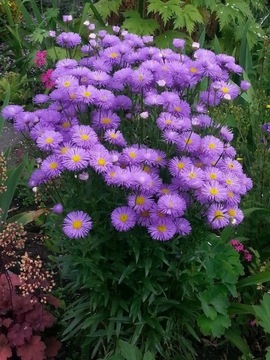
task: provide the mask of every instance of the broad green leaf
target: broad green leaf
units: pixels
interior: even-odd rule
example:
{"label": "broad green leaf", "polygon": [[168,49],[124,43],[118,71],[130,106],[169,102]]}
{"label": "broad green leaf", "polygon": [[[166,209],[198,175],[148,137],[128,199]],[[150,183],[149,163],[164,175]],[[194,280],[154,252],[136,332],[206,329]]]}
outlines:
{"label": "broad green leaf", "polygon": [[270,272],[268,271],[269,272],[265,272],[250,276],[246,278],[239,281],[237,285],[238,288],[248,286],[255,286],[262,283],[266,282],[270,282]]}
{"label": "broad green leaf", "polygon": [[141,359],[137,357],[136,347],[134,347],[127,342],[119,339],[120,351],[123,357],[127,360],[139,360]]}
{"label": "broad green leaf", "polygon": [[253,306],[258,323],[263,327],[264,331],[270,334],[270,295],[266,293],[265,293],[262,300],[260,305],[253,305]]}
{"label": "broad green leaf", "polygon": [[8,178],[5,184],[7,188],[7,189],[0,197],[0,207],[2,208],[2,212],[0,215],[0,221],[5,221],[7,218],[8,212],[17,186],[22,172],[24,167],[24,164],[22,163],[10,173],[8,174]]}
{"label": "broad green leaf", "polygon": [[139,35],[153,35],[156,30],[159,29],[159,25],[157,21],[153,19],[142,19],[140,16],[139,12],[134,10],[128,10],[130,11],[125,11],[123,14],[126,19],[125,19],[123,23],[123,27],[127,29],[129,32],[138,34]]}
{"label": "broad green leaf", "polygon": [[255,313],[252,305],[237,303],[231,303],[230,307],[228,309],[228,313],[231,315],[240,315],[251,314],[255,315]]}
{"label": "broad green leaf", "polygon": [[13,216],[9,218],[8,218],[7,222],[10,223],[15,222],[25,225],[36,220],[43,214],[48,210],[46,209],[38,209],[38,210],[26,212],[23,212],[19,214]]}
{"label": "broad green leaf", "polygon": [[201,315],[198,319],[198,325],[204,335],[212,335],[215,337],[219,337],[223,335],[226,329],[230,327],[231,323],[231,321],[229,317],[225,315],[219,315],[214,319],[212,320],[204,315]]}
{"label": "broad green leaf", "polygon": [[242,353],[244,355],[247,357],[251,354],[251,351],[245,339],[240,336],[239,332],[235,331],[237,330],[229,329],[231,330],[226,331],[224,335],[226,339],[227,339],[239,349]]}
{"label": "broad green leaf", "polygon": [[253,207],[255,208],[244,209],[243,212],[245,217],[247,217],[254,213],[255,211],[258,212],[256,211],[261,211],[265,213],[270,214],[270,210],[266,208]]}
{"label": "broad green leaf", "polygon": [[154,354],[149,351],[147,351],[144,355],[142,360],[155,360],[155,358]]}

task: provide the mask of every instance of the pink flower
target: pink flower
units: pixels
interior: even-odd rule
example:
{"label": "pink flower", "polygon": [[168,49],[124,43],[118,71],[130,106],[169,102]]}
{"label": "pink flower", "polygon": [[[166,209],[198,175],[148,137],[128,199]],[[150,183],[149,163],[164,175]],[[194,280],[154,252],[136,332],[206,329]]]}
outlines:
{"label": "pink flower", "polygon": [[34,62],[39,68],[45,65],[46,65],[46,50],[42,50],[44,51],[39,51],[37,52],[35,57]]}

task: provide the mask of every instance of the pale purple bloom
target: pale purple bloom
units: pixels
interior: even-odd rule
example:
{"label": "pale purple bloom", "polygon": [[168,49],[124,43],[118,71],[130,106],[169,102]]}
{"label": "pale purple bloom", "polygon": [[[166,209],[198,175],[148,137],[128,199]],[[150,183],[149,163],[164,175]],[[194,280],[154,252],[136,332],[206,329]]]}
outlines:
{"label": "pale purple bloom", "polygon": [[45,130],[36,140],[37,146],[42,150],[51,150],[56,148],[63,140],[63,136],[58,132],[51,130]]}
{"label": "pale purple bloom", "polygon": [[89,155],[87,151],[81,148],[77,147],[73,147],[69,149],[62,155],[62,162],[64,167],[69,170],[74,171],[85,169],[88,165],[89,159]]}
{"label": "pale purple bloom", "polygon": [[189,221],[184,218],[176,218],[178,219],[174,219],[174,223],[176,227],[176,232],[182,236],[185,236],[191,233],[192,229],[190,224]]}
{"label": "pale purple bloom", "polygon": [[173,40],[173,45],[174,47],[179,49],[183,49],[186,41],[184,39],[180,39],[176,38]]}
{"label": "pale purple bloom", "polygon": [[124,138],[123,134],[119,131],[113,130],[115,129],[109,129],[111,130],[106,130],[104,135],[104,139],[110,143],[117,146],[123,147],[127,145],[127,143],[125,139]]}
{"label": "pale purple bloom", "polygon": [[111,215],[111,221],[116,230],[121,231],[127,231],[135,226],[137,216],[134,210],[127,206],[123,206],[115,209],[113,211]]}
{"label": "pale purple bloom", "polygon": [[82,238],[87,236],[89,232],[92,228],[92,221],[89,215],[82,211],[74,211],[67,214],[63,221],[63,231],[67,237],[72,238],[70,239],[78,238]]}
{"label": "pale purple bloom", "polygon": [[229,225],[229,217],[227,214],[226,210],[223,205],[219,204],[212,204],[207,211],[207,217],[208,223],[212,229],[219,229]]}
{"label": "pale purple bloom", "polygon": [[63,22],[66,22],[64,23],[69,22],[73,20],[73,16],[71,15],[63,15],[62,19],[63,17]]}
{"label": "pale purple bloom", "polygon": [[174,194],[164,195],[160,197],[157,203],[159,211],[174,218],[183,215],[185,210],[186,210],[186,204],[184,199],[179,195]]}
{"label": "pale purple bloom", "polygon": [[167,241],[173,238],[177,230],[175,224],[170,220],[166,218],[165,219],[161,219],[157,222],[150,224],[147,229],[149,233],[152,238],[152,239],[162,241]]}
{"label": "pale purple bloom", "polygon": [[127,201],[128,199],[128,206],[134,209],[137,213],[140,212],[145,211],[150,209],[154,203],[154,199],[150,196],[148,194],[140,193],[136,193],[138,194],[133,194],[128,196]]}
{"label": "pale purple bloom", "polygon": [[89,173],[87,172],[83,172],[79,174],[78,177],[79,179],[83,181],[87,181],[89,178]]}
{"label": "pale purple bloom", "polygon": [[59,203],[55,204],[52,208],[52,212],[56,214],[61,214],[63,211],[63,205]]}
{"label": "pale purple bloom", "polygon": [[6,120],[11,120],[15,118],[15,116],[23,112],[24,112],[24,110],[22,106],[16,105],[8,105],[4,107],[1,113],[2,117]]}
{"label": "pale purple bloom", "polygon": [[96,144],[98,143],[98,137],[94,130],[88,125],[76,125],[72,127],[72,132],[71,139],[75,145],[88,149],[87,148],[93,147]]}
{"label": "pale purple bloom", "polygon": [[241,81],[240,86],[240,87],[243,91],[247,91],[250,87],[251,85],[249,82],[245,81]]}
{"label": "pale purple bloom", "polygon": [[80,44],[81,42],[81,38],[79,34],[72,32],[63,32],[58,36],[56,37],[56,41],[61,47],[72,48]]}
{"label": "pale purple bloom", "polygon": [[40,169],[45,172],[47,174],[48,178],[57,177],[60,175],[63,170],[63,167],[60,158],[56,155],[50,155],[42,161]]}

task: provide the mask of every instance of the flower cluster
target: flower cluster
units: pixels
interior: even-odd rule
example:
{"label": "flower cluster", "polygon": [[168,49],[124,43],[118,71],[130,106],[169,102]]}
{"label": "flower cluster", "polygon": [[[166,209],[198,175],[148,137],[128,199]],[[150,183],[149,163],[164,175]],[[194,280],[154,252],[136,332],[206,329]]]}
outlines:
{"label": "flower cluster", "polygon": [[244,260],[248,261],[249,263],[252,259],[252,254],[246,249],[245,248],[243,244],[237,240],[233,239],[230,242],[230,243],[234,248],[235,250],[243,255]]}
{"label": "flower cluster", "polygon": [[[235,99],[243,90],[229,79],[231,74],[241,74],[242,68],[236,64],[233,57],[194,47],[194,52],[190,56],[184,55],[185,40],[174,39],[175,50],[158,48],[151,45],[152,37],[141,37],[115,27],[113,36],[104,30],[89,35],[89,42],[85,45],[78,34],[66,32],[56,36],[57,44],[68,49],[80,45],[82,56],[80,60],[69,58],[58,60],[50,78],[55,84],[48,96],[35,97],[35,103],[41,107],[32,112],[19,111],[11,105],[3,109],[3,118],[13,119],[15,127],[22,131],[28,131],[38,147],[45,155],[39,168],[34,171],[29,182],[31,188],[62,176],[67,171],[77,174],[96,172],[108,186],[121,189],[127,194],[126,203],[111,212],[111,223],[119,231],[126,231],[138,225],[145,227],[152,238],[163,241],[171,239],[176,235],[185,236],[191,232],[190,215],[192,208],[213,229],[220,229],[230,224],[237,225],[243,220],[243,213],[239,207],[240,199],[252,186],[252,181],[243,172],[242,166],[236,159],[236,150],[230,145],[233,138],[232,131],[209,116],[209,108]],[[85,237],[92,226],[92,220],[84,211],[75,211],[67,215],[64,221],[64,233],[71,238]]]}
{"label": "flower cluster", "polygon": [[5,193],[7,189],[6,185],[7,175],[7,168],[6,159],[3,153],[0,153],[0,194]]}
{"label": "flower cluster", "polygon": [[35,56],[34,61],[34,62],[39,68],[44,66],[45,64],[46,66],[46,59],[47,61],[46,57],[47,53],[46,50],[42,50],[44,51],[38,51]]}
{"label": "flower cluster", "polygon": [[[48,70],[44,72],[41,76],[41,80],[46,89],[52,89],[55,84],[51,77],[53,72],[53,69],[48,69]],[[39,94],[42,95],[44,94]]]}

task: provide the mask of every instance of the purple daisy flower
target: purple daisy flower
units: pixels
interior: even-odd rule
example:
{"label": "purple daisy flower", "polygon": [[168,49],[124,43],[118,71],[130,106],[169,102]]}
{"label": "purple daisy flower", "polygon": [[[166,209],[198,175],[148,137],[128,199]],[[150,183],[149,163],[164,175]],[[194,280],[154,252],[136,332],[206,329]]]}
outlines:
{"label": "purple daisy flower", "polygon": [[91,229],[92,229],[92,221],[89,215],[82,211],[74,211],[67,214],[63,221],[63,231],[68,238],[74,239],[86,237]]}
{"label": "purple daisy flower", "polygon": [[114,209],[111,215],[111,221],[116,230],[120,231],[127,231],[135,226],[137,217],[136,213],[134,210],[127,206],[124,206]]}
{"label": "purple daisy flower", "polygon": [[23,112],[24,112],[24,110],[22,106],[16,105],[8,105],[4,107],[1,113],[2,117],[6,120],[13,120],[15,117],[17,115]]}
{"label": "purple daisy flower", "polygon": [[112,162],[111,157],[108,151],[104,149],[105,150],[101,149],[96,151],[91,151],[89,163],[91,167],[92,166],[96,172],[100,173],[104,173],[108,171],[112,166]]}
{"label": "purple daisy flower", "polygon": [[150,209],[154,203],[154,199],[150,196],[146,194],[142,193],[137,193],[139,194],[133,194],[128,196],[128,203],[129,207],[133,208],[137,213],[140,212],[145,211]]}
{"label": "purple daisy flower", "polygon": [[192,229],[190,224],[189,221],[184,218],[176,218],[178,219],[174,219],[174,223],[176,227],[176,232],[182,236],[185,236],[191,233]]}
{"label": "purple daisy flower", "polygon": [[201,145],[201,138],[197,133],[191,132],[187,132],[180,134],[178,138],[177,145],[178,149],[182,151],[186,151],[192,154],[192,153],[196,153],[199,149]]}
{"label": "purple daisy flower", "polygon": [[237,225],[241,223],[243,221],[244,217],[243,211],[236,206],[231,206],[226,209],[232,225]]}
{"label": "purple daisy flower", "polygon": [[173,238],[176,233],[177,230],[175,224],[170,220],[166,218],[165,219],[161,219],[157,222],[151,224],[147,229],[152,239],[162,241],[167,241]]}
{"label": "purple daisy flower", "polygon": [[206,216],[207,216],[207,220],[212,229],[218,229],[226,227],[228,224],[229,226],[229,217],[226,212],[226,210],[223,205],[219,204],[212,204],[207,211]]}
{"label": "purple daisy flower", "polygon": [[51,209],[53,213],[57,214],[61,214],[63,211],[63,205],[59,203],[58,203],[54,205]]}
{"label": "purple daisy flower", "polygon": [[64,32],[57,36],[56,38],[56,42],[62,47],[68,48],[72,48],[80,44],[81,42],[81,38],[79,34],[71,32]]}
{"label": "purple daisy flower", "polygon": [[160,197],[157,203],[158,207],[158,208],[161,212],[174,218],[183,215],[185,210],[186,210],[186,204],[184,199],[179,195],[175,194],[170,194],[172,195],[164,195]]}
{"label": "purple daisy flower", "polygon": [[113,129],[109,130],[106,130],[104,135],[104,139],[110,143],[114,145],[116,145],[122,147],[126,146],[127,144],[126,140],[124,138],[123,134],[119,131],[117,131]]}
{"label": "purple daisy flower", "polygon": [[74,171],[81,170],[85,168],[87,168],[89,161],[89,156],[88,152],[84,149],[77,147],[71,147],[73,148],[67,150],[62,156],[62,162],[64,167],[69,170]]}
{"label": "purple daisy flower", "polygon": [[76,94],[78,101],[80,101],[83,103],[87,104],[91,104],[95,101],[98,90],[94,87],[90,85],[86,86],[82,85],[78,87],[77,88],[75,94]]}
{"label": "purple daisy flower", "polygon": [[89,126],[87,125],[76,125],[72,127],[72,132],[71,139],[75,145],[80,146],[78,147],[88,148],[92,147],[98,143],[98,137],[94,130]]}
{"label": "purple daisy flower", "polygon": [[92,124],[95,129],[116,129],[118,128],[121,121],[120,117],[117,114],[110,110],[97,110],[92,112]]}
{"label": "purple daisy flower", "polygon": [[189,168],[192,166],[192,162],[189,157],[185,157],[185,156],[180,158],[176,157],[175,157],[169,161],[169,166],[168,164],[169,171],[172,175],[173,176],[179,176],[184,169]]}
{"label": "purple daisy flower", "polygon": [[40,169],[35,169],[37,170],[34,170],[30,177],[28,184],[32,188],[36,186],[38,186],[47,181],[48,179],[47,173]]}
{"label": "purple daisy flower", "polygon": [[224,146],[223,142],[214,136],[210,135],[208,135],[201,139],[200,147],[204,154],[205,152],[205,154],[211,157],[216,156],[214,157],[219,156],[222,154]]}
{"label": "purple daisy flower", "polygon": [[189,167],[180,173],[179,177],[188,187],[192,189],[196,189],[201,187],[203,183],[203,172],[201,169],[194,166],[190,166],[192,167]]}
{"label": "purple daisy flower", "polygon": [[43,134],[36,139],[37,146],[42,150],[52,150],[58,147],[58,146],[63,140],[63,136],[58,132],[51,130],[45,130]]}
{"label": "purple daisy flower", "polygon": [[60,158],[56,155],[51,155],[44,159],[41,164],[41,170],[45,172],[49,178],[56,177],[58,177],[63,169]]}
{"label": "purple daisy flower", "polygon": [[204,183],[203,183],[201,188],[197,191],[196,196],[196,197],[201,203],[214,202],[220,202],[224,201],[227,197],[227,191],[225,187],[221,185],[218,181],[209,181]]}
{"label": "purple daisy flower", "polygon": [[36,104],[43,104],[48,102],[49,100],[50,102],[50,97],[48,95],[44,94],[38,94],[34,96],[33,99],[33,103]]}

